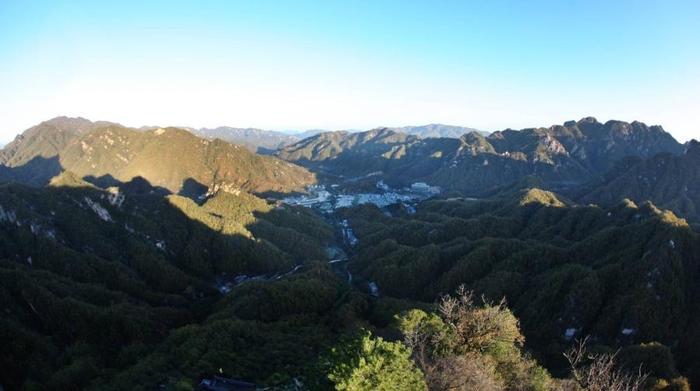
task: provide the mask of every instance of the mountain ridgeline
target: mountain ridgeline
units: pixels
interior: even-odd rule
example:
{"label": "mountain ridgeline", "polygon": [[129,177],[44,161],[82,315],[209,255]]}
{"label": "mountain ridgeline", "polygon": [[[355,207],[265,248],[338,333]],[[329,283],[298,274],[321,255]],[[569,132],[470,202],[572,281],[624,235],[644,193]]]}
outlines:
{"label": "mountain ridgeline", "polygon": [[602,175],[624,157],[649,158],[659,153],[667,152],[676,155],[683,153],[684,147],[659,126],[648,126],[639,122],[610,121],[604,124],[598,122],[593,118],[585,118],[577,122],[568,122],[561,126],[499,131],[486,136],[478,132],[467,133],[457,139],[443,138],[420,138],[385,128],[358,133],[337,132],[323,133],[283,148],[277,153],[280,158],[306,166],[323,174],[339,177],[357,177],[372,173],[389,183],[403,185],[412,181],[422,181],[471,196],[483,196],[503,186],[514,183],[527,176],[538,176],[550,187],[579,185]]}
{"label": "mountain ridgeline", "polygon": [[273,131],[251,128],[218,127],[216,128],[210,128],[192,129],[193,133],[201,137],[209,139],[219,139],[233,143],[242,145],[254,152],[261,153],[271,153],[284,146],[293,144],[301,139],[296,135]]}
{"label": "mountain ridgeline", "polygon": [[[689,391],[691,384],[700,384],[700,233],[700,142],[681,144],[659,126],[586,118],[547,128],[484,132],[442,125],[317,133],[301,140],[256,129],[221,128],[198,130],[169,127],[130,128],[114,123],[59,117],[30,128],[0,151],[0,377],[0,390],[236,389],[231,384],[275,390],[362,390],[367,389],[547,391],[617,390]],[[592,388],[591,381],[604,382],[603,388]]]}
{"label": "mountain ridgeline", "polygon": [[610,205],[623,198],[629,198],[637,202],[651,200],[658,206],[672,210],[679,215],[694,221],[700,221],[700,143],[692,139],[686,146],[686,151],[681,155],[675,155],[668,153],[660,154],[648,159],[629,158],[622,161],[601,179],[593,182],[580,190],[577,196],[581,201],[606,205]]}
{"label": "mountain ridgeline", "polygon": [[427,124],[429,125],[394,127],[388,129],[398,132],[417,136],[423,138],[459,138],[465,134],[475,132],[482,134],[482,135],[487,136],[488,132],[481,131],[476,129],[467,127],[441,124]]}
{"label": "mountain ridgeline", "polygon": [[1,151],[0,161],[4,166],[1,173],[5,178],[34,185],[44,185],[54,176],[64,170],[70,171],[81,177],[92,178],[103,184],[111,184],[128,181],[135,177],[142,177],[150,181],[153,185],[162,187],[174,193],[183,192],[199,196],[214,186],[220,186],[252,192],[276,192],[299,191],[314,182],[314,175],[302,168],[276,158],[256,155],[244,147],[217,139],[211,140],[199,138],[184,129],[174,128],[157,128],[150,130],[140,131],[109,123],[92,123],[83,119],[56,118],[28,130]]}
{"label": "mountain ridgeline", "polygon": [[[218,139],[245,146],[255,153],[271,154],[277,150],[311,136],[325,132],[321,130],[309,130],[299,133],[292,134],[275,131],[252,128],[239,128],[223,126],[215,128],[186,128],[198,136],[209,139]],[[489,133],[467,127],[437,124],[418,126],[409,126],[389,128],[397,132],[413,135],[423,138],[459,138],[466,133],[477,132],[485,135]]]}

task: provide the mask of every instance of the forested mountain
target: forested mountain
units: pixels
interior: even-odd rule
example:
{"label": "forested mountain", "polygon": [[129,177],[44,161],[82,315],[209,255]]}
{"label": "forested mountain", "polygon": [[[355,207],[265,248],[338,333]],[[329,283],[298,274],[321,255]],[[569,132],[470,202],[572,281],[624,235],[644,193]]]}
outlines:
{"label": "forested mountain", "polygon": [[276,209],[254,196],[219,191],[200,205],[185,197],[159,195],[143,178],[103,191],[67,172],[53,180],[50,187],[38,189],[11,184],[0,187],[0,299],[3,313],[0,323],[0,380],[6,389],[82,389],[116,369],[131,363],[167,335],[170,329],[197,322],[209,313],[220,294],[215,283],[220,277],[243,275],[272,275],[289,271],[295,265],[325,258],[323,247],[333,233],[325,223],[308,210],[290,208]]}
{"label": "forested mountain", "polygon": [[[183,128],[131,129],[115,124],[59,117],[28,130],[2,151],[0,195],[0,386],[5,389],[61,390],[194,389],[200,382],[218,375],[277,389],[590,390],[579,374],[640,384],[642,389],[683,390],[700,381],[700,308],[700,237],[684,218],[697,219],[699,150],[697,141],[682,146],[659,127],[613,121],[603,124],[589,118],[559,126],[497,132],[487,136],[474,131],[457,138],[424,138],[383,128],[365,132],[325,132],[282,148],[276,157],[256,155],[241,145],[198,137]],[[315,209],[291,205],[286,194],[313,184],[319,198],[336,197],[335,208]],[[392,186],[418,181],[446,189],[420,198],[402,198]],[[352,196],[353,184],[365,181],[373,191],[393,194],[363,194],[383,199],[381,206],[337,201]]]}
{"label": "forested mountain", "polygon": [[[253,152],[264,153],[271,153],[286,146],[293,144],[305,138],[314,136],[325,131],[319,130],[311,130],[295,134],[252,128],[238,128],[223,126],[215,128],[187,128],[195,134],[203,138],[212,139],[216,138],[233,143],[245,146]],[[417,136],[421,138],[459,138],[466,133],[477,132],[485,136],[489,134],[472,128],[439,124],[430,124],[419,126],[408,126],[388,128],[393,131]]]}
{"label": "forested mountain", "polygon": [[686,151],[683,155],[677,156],[670,154],[660,154],[648,159],[631,158],[622,162],[599,181],[595,181],[580,191],[580,199],[584,202],[598,203],[604,205],[610,205],[625,197],[637,201],[650,200],[662,207],[672,210],[679,215],[696,221],[700,220],[700,143],[694,140],[688,143]]}
{"label": "forested mountain", "polygon": [[415,181],[423,181],[469,195],[483,195],[499,187],[513,183],[529,175],[539,176],[548,186],[555,187],[584,183],[603,174],[622,158],[630,156],[648,158],[662,152],[681,154],[684,148],[659,126],[648,126],[639,122],[609,121],[603,125],[592,118],[585,118],[577,122],[568,122],[562,126],[499,131],[486,136],[476,132],[465,134],[460,139],[438,138],[421,139],[383,128],[355,134],[339,132],[324,133],[283,148],[277,155],[284,159],[334,176],[360,176],[377,173],[388,183],[403,184]]}
{"label": "forested mountain", "polygon": [[341,175],[352,175],[372,172],[381,167],[381,160],[402,156],[404,151],[409,147],[420,142],[420,138],[384,128],[361,132],[353,133],[346,131],[325,132],[302,140],[279,151],[277,155],[283,159]]}
{"label": "forested mountain", "polygon": [[82,177],[91,177],[107,184],[111,181],[126,181],[139,176],[146,178],[154,185],[161,186],[175,193],[182,192],[192,195],[201,195],[213,186],[224,186],[234,189],[257,192],[303,190],[305,186],[314,182],[314,176],[304,169],[272,157],[259,156],[240,146],[216,139],[212,141],[199,138],[185,130],[176,128],[158,128],[150,130],[138,131],[114,124],[92,123],[83,119],[71,119],[59,118],[30,129],[1,151],[5,163],[0,173],[6,179],[37,185],[43,184],[63,170],[68,170]]}
{"label": "forested mountain", "polygon": [[214,139],[216,138],[233,143],[245,146],[253,152],[258,152],[262,153],[271,152],[283,147],[294,143],[300,140],[299,136],[274,131],[251,128],[218,127],[216,128],[203,128],[191,130],[197,135],[209,139]]}
{"label": "forested mountain", "polygon": [[441,200],[423,202],[414,215],[395,210],[392,218],[371,205],[350,209],[343,212],[358,239],[357,256],[349,266],[358,283],[374,282],[382,294],[405,299],[431,301],[463,284],[489,301],[497,301],[504,297],[520,321],[528,345],[535,348],[545,365],[555,371],[564,365],[561,353],[574,339],[589,335],[599,344],[615,347],[655,341],[671,347],[683,372],[697,379],[700,374],[700,336],[697,325],[700,320],[698,280],[700,276],[700,238],[684,220],[649,203],[638,205],[628,200],[607,208],[577,205],[552,193],[536,189],[528,189],[483,201]]}
{"label": "forested mountain", "polygon": [[[394,362],[402,367],[358,367],[357,371],[383,370],[377,382],[394,378],[412,383],[409,389],[441,389],[451,382],[467,381],[479,389],[560,389],[568,383],[554,378],[530,356],[534,353],[556,376],[567,376],[560,355],[578,336],[593,335],[597,352],[623,346],[618,360],[633,368],[641,362],[652,376],[651,384],[684,384],[680,374],[697,374],[697,312],[698,237],[682,220],[649,204],[638,207],[630,202],[608,209],[578,206],[549,192],[530,189],[486,201],[427,201],[413,214],[393,208],[394,218],[370,205],[345,210],[337,217],[348,220],[360,240],[347,265],[355,277],[348,284],[327,262],[326,247],[335,239],[332,228],[311,210],[271,204],[248,194],[218,191],[200,205],[185,197],[161,193],[141,178],[107,189],[99,189],[67,171],[40,189],[7,184],[0,188],[0,291],[5,315],[0,322],[0,374],[4,387],[46,389],[189,389],[204,377],[219,373],[261,384],[285,386],[299,382],[312,389],[326,389],[340,382],[366,381],[345,377],[358,358]],[[452,312],[430,304],[465,283],[475,296],[457,296]],[[516,318],[499,300],[503,296],[522,324],[522,335]],[[428,355],[418,359],[410,351],[420,347]],[[366,291],[368,281],[381,293]],[[443,341],[435,346],[414,344]]]}
{"label": "forested mountain", "polygon": [[487,137],[488,133],[473,128],[458,126],[439,124],[427,124],[429,125],[394,127],[389,129],[397,132],[409,134],[424,138],[459,138],[466,133],[477,132]]}
{"label": "forested mountain", "polygon": [[12,167],[24,165],[36,157],[49,158],[54,157],[75,138],[96,128],[113,126],[117,124],[103,121],[93,122],[83,118],[57,117],[28,129],[5,146],[0,152],[0,164]]}

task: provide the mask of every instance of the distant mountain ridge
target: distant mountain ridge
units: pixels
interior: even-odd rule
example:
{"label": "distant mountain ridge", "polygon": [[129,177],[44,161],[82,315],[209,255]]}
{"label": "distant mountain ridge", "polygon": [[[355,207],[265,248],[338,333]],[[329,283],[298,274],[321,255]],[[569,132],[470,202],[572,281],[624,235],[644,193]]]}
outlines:
{"label": "distant mountain ridge", "polygon": [[648,158],[663,152],[681,154],[685,148],[659,126],[648,126],[640,122],[607,121],[604,125],[590,116],[579,121],[573,121],[547,128],[530,128],[517,131],[509,129],[495,132],[487,136],[477,132],[470,132],[458,138],[422,138],[397,132],[387,127],[359,133],[329,132],[320,134],[283,148],[276,154],[281,158],[330,175],[357,177],[373,173],[381,173],[382,178],[397,184],[420,180],[471,195],[481,195],[501,186],[516,182],[529,175],[539,177],[551,186],[578,184],[602,175],[618,161],[629,156]]}
{"label": "distant mountain ridge", "polygon": [[[215,128],[186,128],[201,137],[212,139],[217,138],[245,146],[254,152],[263,153],[270,153],[304,139],[328,131],[320,130],[309,130],[298,133],[289,133],[253,128],[240,128],[223,126]],[[459,138],[466,133],[475,132],[487,136],[488,132],[480,131],[472,128],[439,124],[431,124],[419,126],[410,126],[387,128],[396,132],[417,136],[421,138]]]}
{"label": "distant mountain ridge", "polygon": [[201,137],[212,139],[216,138],[245,146],[254,152],[270,152],[291,144],[300,140],[298,136],[275,131],[252,128],[238,128],[224,126],[215,128],[208,128],[192,129],[193,133]]}
{"label": "distant mountain ridge", "polygon": [[486,136],[490,133],[483,131],[468,127],[439,124],[427,124],[429,125],[415,126],[391,127],[387,129],[395,131],[417,136],[424,138],[459,138],[465,134],[473,132],[479,133]]}

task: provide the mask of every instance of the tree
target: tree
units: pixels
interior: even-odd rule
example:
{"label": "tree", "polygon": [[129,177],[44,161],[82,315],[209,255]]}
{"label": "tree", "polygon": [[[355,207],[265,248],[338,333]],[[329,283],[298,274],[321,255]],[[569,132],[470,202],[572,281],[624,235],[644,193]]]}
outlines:
{"label": "tree", "polygon": [[580,387],[588,391],[640,391],[649,375],[643,373],[640,366],[637,373],[629,373],[616,368],[616,359],[617,353],[593,355],[589,354],[586,347],[588,338],[583,338],[568,351],[564,355],[569,363],[573,377]]}
{"label": "tree", "polygon": [[504,300],[496,304],[485,303],[481,306],[475,305],[471,293],[460,287],[456,296],[443,296],[438,305],[438,314],[430,313],[414,309],[398,318],[398,327],[404,336],[405,344],[411,348],[415,362],[425,375],[426,381],[430,390],[546,390],[552,388],[552,381],[548,373],[522,352],[523,337],[520,332],[517,320],[506,307]]}
{"label": "tree", "polygon": [[358,391],[369,390],[385,391],[392,390],[427,390],[426,385],[420,370],[416,368],[411,359],[411,350],[399,342],[388,342],[379,337],[373,338],[370,332],[365,332],[358,337],[350,340],[333,349],[326,364],[328,365],[327,374],[328,379],[333,383],[336,390]]}

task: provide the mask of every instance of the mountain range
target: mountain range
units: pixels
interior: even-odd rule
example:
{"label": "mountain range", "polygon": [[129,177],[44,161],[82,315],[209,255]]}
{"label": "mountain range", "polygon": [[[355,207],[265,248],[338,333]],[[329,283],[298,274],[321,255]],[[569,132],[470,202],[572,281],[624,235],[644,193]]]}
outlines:
{"label": "mountain range", "polygon": [[473,196],[482,196],[503,186],[514,183],[527,176],[538,176],[548,186],[553,188],[580,185],[602,175],[621,159],[632,156],[644,159],[664,152],[676,155],[683,153],[684,147],[659,126],[648,126],[639,122],[609,121],[603,124],[591,117],[545,128],[496,131],[487,136],[477,132],[468,133],[458,138],[421,138],[384,128],[359,133],[333,132],[322,133],[283,148],[277,154],[280,158],[305,166],[322,174],[340,178],[364,176],[371,173],[375,177],[400,186],[416,181],[422,181]]}
{"label": "mountain range", "polygon": [[302,139],[297,135],[274,131],[251,128],[218,127],[216,128],[209,128],[191,129],[193,133],[201,137],[209,139],[219,139],[233,143],[242,145],[257,153],[269,153],[287,145],[292,144]]}
{"label": "mountain range", "polygon": [[217,139],[211,140],[200,138],[181,128],[160,128],[139,131],[116,124],[100,122],[93,123],[84,119],[57,118],[43,123],[26,131],[0,152],[1,173],[5,178],[36,185],[44,184],[63,170],[71,171],[81,177],[89,177],[108,182],[113,181],[125,182],[135,177],[142,177],[154,184],[175,193],[180,192],[204,194],[209,187],[218,186],[254,192],[303,190],[305,186],[315,182],[314,175],[302,168],[273,157],[256,155],[244,147]]}
{"label": "mountain range", "polygon": [[[444,390],[456,380],[468,380],[474,390],[585,390],[561,355],[584,339],[592,343],[590,359],[610,357],[619,373],[642,366],[646,390],[690,390],[689,384],[700,382],[700,309],[700,234],[700,142],[681,144],[659,126],[585,118],[555,126],[485,133],[450,127],[439,130],[459,137],[431,137],[436,128],[322,132],[297,141],[254,129],[217,128],[206,131],[172,127],[127,128],[117,123],[58,117],[28,129],[0,151],[0,215],[0,389],[72,390],[193,389],[232,377],[231,384],[253,384],[262,389],[339,389],[334,373],[373,363],[387,363],[369,371],[397,371],[392,380],[410,377],[418,389]],[[321,205],[334,199],[333,208],[289,201],[313,198]],[[220,137],[257,140],[245,146]],[[431,190],[429,194],[413,199],[407,191]],[[358,341],[368,350],[356,358]],[[273,140],[270,150],[258,144]]]}
{"label": "mountain range", "polygon": [[409,134],[424,138],[459,138],[467,133],[476,132],[486,136],[490,133],[472,128],[459,126],[439,124],[427,124],[429,125],[415,126],[408,126],[388,128],[389,129],[397,132]]}
{"label": "mountain range", "polygon": [[[242,145],[257,153],[270,154],[281,148],[317,134],[327,132],[323,130],[309,130],[297,133],[289,133],[251,128],[237,128],[224,126],[215,128],[186,128],[198,136],[210,139],[218,138],[225,141]],[[421,138],[459,138],[466,133],[477,132],[483,135],[489,134],[472,128],[439,124],[430,124],[421,126],[409,126],[389,128],[394,131],[417,136]]]}
{"label": "mountain range", "polygon": [[[398,187],[420,181],[468,196],[484,197],[529,178],[537,178],[539,186],[563,192],[572,199],[609,205],[626,198],[640,202],[648,199],[692,220],[700,218],[695,180],[698,176],[697,143],[680,144],[659,126],[648,126],[640,122],[609,121],[603,124],[590,117],[545,128],[497,131],[487,135],[473,130],[456,138],[419,136],[384,127],[363,132],[340,131],[319,133],[295,142],[295,136],[255,129],[219,128],[201,130],[153,127],[134,129],[104,121],[93,122],[82,118],[58,117],[28,129],[0,150],[0,178],[41,186],[65,169],[83,178],[104,184],[128,181],[135,177],[142,177],[171,192],[200,195],[215,186],[260,193],[302,191],[320,175],[323,182],[374,182],[381,180]],[[423,127],[399,128],[423,134],[436,128],[460,131],[465,128],[430,125]],[[221,140],[237,138],[250,143],[245,147]],[[277,156],[261,156],[251,152],[252,147]]]}

